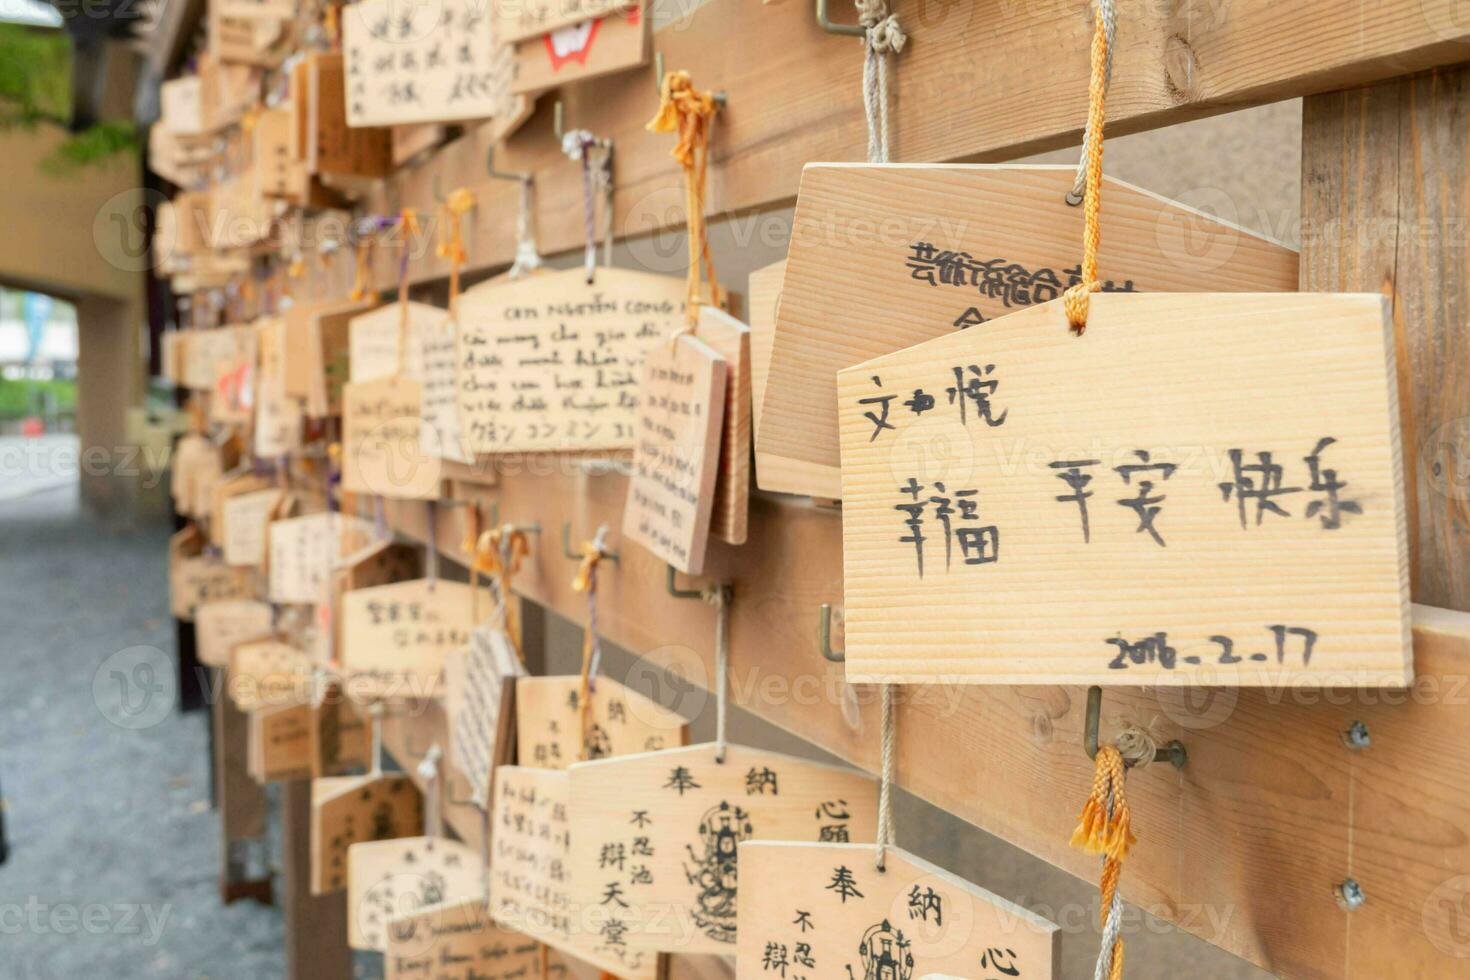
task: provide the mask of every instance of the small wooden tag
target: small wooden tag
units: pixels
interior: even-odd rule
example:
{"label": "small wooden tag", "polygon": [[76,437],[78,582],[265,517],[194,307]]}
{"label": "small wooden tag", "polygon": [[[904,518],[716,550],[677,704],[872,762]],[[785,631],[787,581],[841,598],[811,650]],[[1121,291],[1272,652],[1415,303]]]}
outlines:
{"label": "small wooden tag", "polygon": [[874,845],[749,841],[738,846],[741,887],[736,978],[767,980],[771,975],[894,978],[933,976],[936,972],[971,978],[1053,980],[1060,975],[1060,928],[1022,907],[890,845],[885,851],[885,871],[876,870]]}
{"label": "small wooden tag", "polygon": [[[222,356],[214,363],[209,408],[210,421],[224,425],[246,425],[252,420],[256,395],[257,355],[257,329],[253,324],[222,328],[229,339],[227,345],[222,345]],[[241,221],[241,214],[232,214],[229,218]]]}
{"label": "small wooden tag", "polygon": [[271,487],[271,481],[240,466],[225,474],[210,490],[209,526],[210,544],[223,549],[226,538],[225,504],[233,498]]}
{"label": "small wooden tag", "polygon": [[226,564],[237,566],[259,566],[266,562],[269,518],[280,502],[284,491],[274,488],[268,488],[229,497],[222,503],[220,526],[223,558]]}
{"label": "small wooden tag", "polygon": [[515,68],[511,88],[514,93],[533,95],[556,87],[620,72],[646,64],[650,56],[651,36],[645,3],[641,0],[626,9],[554,29],[540,36],[515,43]]}
{"label": "small wooden tag", "polygon": [[355,383],[385,379],[400,374],[414,380],[422,379],[421,351],[415,339],[420,331],[439,324],[447,319],[448,313],[441,308],[418,302],[408,302],[408,330],[404,330],[402,305],[395,302],[353,317],[349,324],[350,380]]}
{"label": "small wooden tag", "polygon": [[436,500],[441,494],[441,457],[423,452],[421,444],[421,385],[405,375],[347,384],[342,397],[344,445],[342,480],[344,489],[350,492],[367,493],[390,498]]}
{"label": "small wooden tag", "polygon": [[406,773],[318,779],[313,780],[310,824],[311,894],[320,895],[344,889],[347,885],[349,849],[353,844],[422,835],[424,815],[422,795]]}
{"label": "small wooden tag", "polygon": [[576,906],[571,889],[574,871],[569,864],[572,802],[569,771],[500,765],[495,772],[490,898],[490,913],[497,923],[535,938],[626,980],[654,980],[659,976],[658,955],[631,948],[615,934],[612,942],[583,927],[584,912],[596,906]]}
{"label": "small wooden tag", "polygon": [[422,579],[348,591],[342,601],[343,633],[342,663],[346,695],[357,702],[417,700],[441,695],[444,658],[448,652],[466,644],[474,624],[471,586],[446,580],[431,581]]}
{"label": "small wooden tag", "polygon": [[464,844],[444,838],[413,837],[353,844],[348,851],[348,945],[355,949],[387,952],[390,922],[426,907],[484,896],[479,854]]}
{"label": "small wooden tag", "polygon": [[172,614],[182,621],[193,621],[197,607],[212,602],[253,598],[255,594],[255,579],[250,569],[230,566],[217,557],[208,555],[197,555],[179,559],[172,570],[170,577]]}
{"label": "small wooden tag", "polygon": [[[599,675],[593,688],[588,758],[596,759],[666,749],[687,744],[688,726],[684,717],[612,678]],[[579,707],[580,677],[575,675],[520,678],[516,685],[517,739],[521,764],[545,768],[563,769],[582,758],[582,739]]]}
{"label": "small wooden tag", "polygon": [[269,577],[269,594],[271,602],[311,604],[325,601],[330,573],[340,559],[358,551],[374,541],[375,529],[370,522],[338,512],[325,512],[274,521],[268,527],[270,550]]}
{"label": "small wooden tag", "polygon": [[353,128],[347,117],[345,66],[342,53],[318,52],[307,57],[308,130],[309,140],[306,160],[309,172],[346,177],[384,177],[392,171],[391,130],[384,128]]}
{"label": "small wooden tag", "polygon": [[[415,914],[392,920],[389,929],[389,942],[384,963],[386,980],[529,980],[542,975],[540,967],[542,944],[528,936],[496,925],[488,915],[483,901],[477,899],[423,908]],[[583,976],[582,970],[574,974],[565,955],[552,951],[548,957],[546,976],[560,980]],[[587,980],[596,980],[596,972],[587,974]]]}
{"label": "small wooden tag", "polygon": [[327,302],[292,306],[285,313],[286,332],[284,386],[285,393],[300,399],[306,415],[316,418],[340,414],[340,395],[350,375],[349,333],[351,320],[371,307],[367,301],[338,300]]}
{"label": "small wooden tag", "polygon": [[703,341],[683,334],[670,343],[658,345],[645,355],[635,426],[635,448],[623,520],[623,538],[643,545],[661,560],[693,576],[702,572],[720,460],[719,448],[726,403],[727,362]]}
{"label": "small wooden tag", "polygon": [[371,768],[372,734],[368,724],[354,706],[343,697],[340,685],[328,685],[325,695],[319,702],[311,732],[311,764],[314,778],[336,777]]}
{"label": "small wooden tag", "polygon": [[735,951],[739,881],[736,846],[744,840],[871,841],[875,833],[877,788],[873,779],[858,772],[737,745],[729,745],[722,764],[712,743],[659,752],[576,764],[570,768],[572,811],[570,870],[573,909],[602,909],[593,938],[651,951],[730,954]]}
{"label": "small wooden tag", "polygon": [[197,607],[195,613],[196,650],[199,661],[207,666],[221,668],[229,666],[230,651],[240,642],[270,634],[272,623],[272,611],[268,604],[250,598],[203,603]]}
{"label": "small wooden tag", "polygon": [[727,367],[726,398],[720,442],[720,459],[709,532],[712,537],[733,545],[745,544],[748,534],[752,417],[751,363],[751,328],[717,307],[706,305],[701,307],[696,336],[723,357]]}
{"label": "small wooden tag", "polygon": [[314,676],[310,658],[292,645],[273,638],[261,638],[236,644],[229,653],[228,687],[230,695],[241,711],[252,711],[271,706],[291,705],[310,700],[313,694]]}
{"label": "small wooden tag", "polygon": [[632,5],[632,0],[524,0],[520,3],[495,5],[494,12],[497,40],[503,43],[538,38],[559,28],[572,26],[587,20],[620,11]]}
{"label": "small wooden tag", "polygon": [[480,626],[471,630],[469,645],[446,654],[444,670],[445,709],[450,731],[452,761],[487,805],[491,795],[493,770],[499,761],[514,758],[515,730],[509,724],[515,717],[515,685],[526,673],[504,631],[494,626]]}
{"label": "small wooden tag", "polygon": [[302,443],[303,410],[300,401],[286,392],[287,359],[287,323],[280,318],[262,322],[258,332],[259,368],[253,438],[254,453],[258,458],[274,459],[299,449]]}
{"label": "small wooden tag", "polygon": [[751,399],[753,431],[758,431],[769,372],[781,292],[787,264],[785,259],[751,273],[748,279],[749,317],[751,360]]}
{"label": "small wooden tag", "polygon": [[492,453],[632,448],[639,373],[645,353],[666,338],[681,321],[685,291],[683,280],[620,268],[600,268],[592,285],[581,268],[477,287],[466,292],[459,301],[459,411],[468,447],[477,452]]}
{"label": "small wooden tag", "polygon": [[310,704],[301,704],[267,707],[249,713],[249,746],[247,768],[255,779],[261,783],[310,777],[310,731],[313,709]]}
{"label": "small wooden tag", "polygon": [[425,453],[460,463],[472,464],[475,459],[466,442],[460,422],[458,400],[458,375],[457,324],[446,316],[435,323],[422,325],[414,336],[421,372],[421,447]]}

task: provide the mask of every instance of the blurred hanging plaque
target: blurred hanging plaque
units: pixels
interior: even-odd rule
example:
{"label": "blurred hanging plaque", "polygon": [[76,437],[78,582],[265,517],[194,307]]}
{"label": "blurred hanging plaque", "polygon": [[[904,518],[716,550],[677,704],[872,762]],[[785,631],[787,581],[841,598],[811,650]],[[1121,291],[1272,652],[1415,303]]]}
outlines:
{"label": "blurred hanging plaque", "polygon": [[559,28],[572,26],[637,5],[629,0],[521,0],[521,2],[497,4],[495,8],[495,23],[498,40],[508,42],[537,38]]}
{"label": "blurred hanging plaque", "polygon": [[287,328],[284,320],[272,319],[261,323],[258,333],[258,367],[253,442],[254,456],[273,460],[299,449],[302,443],[303,412],[301,402],[286,391],[286,364]]}
{"label": "blurred hanging plaque", "polygon": [[372,543],[376,537],[374,525],[357,517],[336,512],[325,512],[293,518],[273,521],[268,528],[270,552],[269,573],[269,600],[278,603],[317,603],[325,600],[329,574],[339,561]]}
{"label": "blurred hanging plaque", "polygon": [[341,890],[347,886],[348,850],[354,844],[421,835],[424,817],[422,795],[406,773],[388,773],[346,777],[317,779],[312,782],[310,829],[310,894],[319,895]]}
{"label": "blurred hanging plaque", "polygon": [[220,533],[222,538],[222,553],[226,564],[237,566],[258,566],[264,563],[267,552],[267,529],[270,516],[280,504],[284,491],[277,488],[266,488],[229,497],[221,505]]}
{"label": "blurred hanging plaque", "polygon": [[445,706],[451,738],[451,760],[485,802],[490,798],[493,771],[498,762],[514,760],[515,732],[515,685],[526,673],[504,631],[495,626],[479,626],[471,631],[469,644],[446,655],[444,671]]}
{"label": "blurred hanging plaque", "polygon": [[[756,444],[758,485],[763,489],[832,498],[840,494],[835,372],[874,357],[982,324],[1009,312],[1056,299],[1078,276],[1084,209],[1065,204],[1075,170],[1060,166],[812,164],[803,171]],[[1106,179],[1102,194],[1108,217],[1100,271],[1106,291],[1290,292],[1297,290],[1297,254],[1284,246],[1119,181]]]}
{"label": "blurred hanging plaque", "polygon": [[351,320],[369,307],[367,301],[347,301],[294,305],[285,313],[286,331],[284,378],[284,392],[301,400],[307,415],[314,418],[340,414],[340,394],[350,375],[349,329]]}
{"label": "blurred hanging plaque", "polygon": [[225,504],[234,497],[267,488],[271,484],[268,479],[251,471],[248,466],[240,465],[226,473],[211,489],[208,517],[209,544],[222,548],[225,540]]}
{"label": "blurred hanging plaque", "polygon": [[578,920],[597,930],[591,939],[641,950],[734,955],[740,878],[736,847],[744,840],[871,841],[875,833],[877,786],[868,775],[739,745],[728,745],[724,762],[717,761],[716,745],[703,744],[661,752],[576,764],[570,768],[572,811],[570,870],[573,908],[606,910],[607,916]]}
{"label": "blurred hanging plaque", "polygon": [[310,659],[301,651],[290,644],[271,637],[237,643],[229,653],[228,689],[231,697],[241,711],[253,711],[264,707],[294,704],[312,700],[315,680]]}
{"label": "blurred hanging plaque", "polygon": [[[520,678],[515,686],[519,757],[523,765],[562,769],[582,758],[582,737],[579,704],[581,679],[577,675]],[[593,689],[587,756],[592,759],[646,752],[686,745],[687,739],[687,719],[610,677],[598,676]]]}
{"label": "blurred hanging plaque", "polygon": [[442,675],[445,654],[466,644],[474,624],[471,586],[453,581],[421,579],[349,591],[342,599],[343,637],[342,660],[345,690],[353,701],[414,700],[442,695]]}
{"label": "blurred hanging plaque", "polygon": [[314,778],[336,777],[371,768],[372,740],[369,725],[355,707],[343,697],[339,684],[329,684],[320,698],[311,732],[311,765]]}
{"label": "blurred hanging plaque", "polygon": [[[304,77],[308,108],[305,162],[309,173],[347,177],[384,177],[391,173],[393,167],[391,129],[378,127],[356,128],[348,121],[343,54],[319,51],[307,57]],[[344,11],[347,20],[352,19],[352,11]]]}
{"label": "blurred hanging plaque", "polygon": [[736,545],[745,543],[748,532],[752,415],[751,372],[751,328],[717,307],[706,305],[701,307],[695,336],[721,355],[727,367],[727,378],[719,453],[719,464],[709,532],[712,537]]}
{"label": "blurred hanging plaque", "polygon": [[472,464],[475,458],[467,445],[460,422],[457,398],[458,364],[457,340],[458,326],[446,315],[436,323],[423,325],[415,332],[414,339],[421,371],[421,445],[424,451],[455,462]]}
{"label": "blurred hanging plaque", "polygon": [[272,627],[272,612],[269,604],[251,599],[235,599],[204,603],[196,608],[195,619],[196,651],[200,662],[211,667],[227,667],[230,653],[236,644],[270,634]]}
{"label": "blurred hanging plaque", "polygon": [[653,980],[660,976],[658,955],[629,947],[617,934],[610,941],[581,926],[585,918],[603,919],[594,906],[574,905],[569,859],[572,805],[568,772],[515,766],[499,766],[495,772],[490,893],[490,912],[496,923],[535,938],[626,980]]}
{"label": "blurred hanging plaque", "polygon": [[651,33],[644,3],[640,1],[624,9],[554,29],[539,36],[514,42],[515,69],[511,88],[514,93],[533,94],[557,87],[639,67],[647,63],[651,48]]}
{"label": "blurred hanging plaque", "polygon": [[421,384],[404,375],[346,384],[343,393],[343,453],[342,485],[347,491],[366,493],[392,498],[436,500],[441,494],[441,457],[424,451],[421,442]]}
{"label": "blurred hanging plaque", "polygon": [[252,324],[223,328],[231,340],[226,356],[214,364],[214,375],[209,405],[211,421],[227,425],[247,424],[251,421],[254,409],[257,369],[256,326]]}
{"label": "blurred hanging plaque", "polygon": [[1402,686],[1411,679],[1404,504],[1392,324],[1382,296],[1356,294],[1101,294],[1093,296],[1086,334],[1071,334],[1060,302],[1034,307],[840,372],[847,674],[852,682]]}
{"label": "blurred hanging plaque", "polygon": [[[542,944],[528,936],[496,925],[486,911],[484,900],[477,899],[431,906],[390,922],[389,941],[384,962],[386,980],[526,980],[541,976]],[[584,976],[584,972],[572,972],[562,953],[549,952],[546,976],[560,980]],[[598,973],[583,965],[587,980],[596,977]]]}
{"label": "blurred hanging plaque", "polygon": [[886,848],[884,872],[876,870],[874,845],[751,841],[739,845],[741,893],[736,977],[761,980],[775,975],[819,977],[929,977],[937,972],[972,978],[1051,980],[1059,976],[1061,933],[1057,926],[1024,908],[892,846]]}
{"label": "blurred hanging plaque", "polygon": [[354,844],[349,848],[348,895],[348,945],[354,949],[386,952],[391,922],[426,907],[484,896],[480,856],[476,851],[459,842],[439,837],[415,837]]}
{"label": "blurred hanging plaque", "polygon": [[230,566],[214,555],[198,554],[178,558],[170,568],[171,612],[179,620],[192,621],[197,608],[205,604],[223,600],[251,599],[255,595],[254,577],[250,569]]}
{"label": "blurred hanging plaque", "polygon": [[673,341],[654,346],[645,356],[635,423],[635,445],[622,526],[624,539],[640,543],[662,561],[692,576],[702,571],[720,462],[721,433],[726,404],[727,362],[709,346],[693,336],[682,335]]}
{"label": "blurred hanging plaque", "polygon": [[440,0],[434,4],[404,5],[387,0],[361,0],[343,12],[343,48],[346,56],[347,116],[350,126],[383,126],[410,123],[453,122],[495,115],[502,94],[496,87],[497,44],[489,5],[475,0]]}
{"label": "blurred hanging plaque", "polygon": [[310,778],[310,726],[314,709],[309,703],[265,707],[249,713],[247,760],[247,771],[260,783]]}
{"label": "blurred hanging plaque", "polygon": [[415,380],[422,378],[421,349],[415,341],[421,330],[438,324],[449,317],[446,310],[428,304],[409,302],[406,306],[406,325],[404,304],[392,303],[352,317],[349,324],[350,380],[355,383],[383,379],[399,374]]}
{"label": "blurred hanging plaque", "polygon": [[624,269],[599,268],[591,285],[580,268],[467,290],[459,302],[459,415],[469,449],[487,453],[632,448],[639,372],[646,351],[666,339],[682,321],[685,286],[682,280]]}

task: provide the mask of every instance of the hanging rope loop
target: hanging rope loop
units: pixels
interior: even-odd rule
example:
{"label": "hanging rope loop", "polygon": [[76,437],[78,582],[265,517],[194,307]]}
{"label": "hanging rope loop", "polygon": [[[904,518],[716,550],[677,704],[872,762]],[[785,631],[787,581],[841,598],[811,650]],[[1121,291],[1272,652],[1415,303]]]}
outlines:
{"label": "hanging rope loop", "polygon": [[713,93],[697,91],[693,86],[688,71],[666,72],[662,84],[659,111],[646,127],[650,132],[678,134],[671,154],[684,169],[686,190],[686,211],[688,246],[688,285],[685,308],[687,325],[690,329],[697,323],[700,307],[704,301],[704,291],[701,280],[701,267],[708,283],[710,301],[718,306],[722,298],[709,245],[705,213],[709,148],[712,120],[719,107]]}
{"label": "hanging rope loop", "polygon": [[1071,329],[1079,336],[1086,330],[1091,294],[1101,289],[1096,266],[1100,242],[1100,202],[1106,94],[1110,67],[1110,40],[1109,19],[1114,17],[1112,0],[1100,0],[1095,13],[1095,27],[1091,50],[1091,75],[1089,89],[1089,109],[1084,151],[1085,180],[1083,257],[1079,282],[1066,290],[1063,299],[1065,312]]}
{"label": "hanging rope loop", "polygon": [[1123,973],[1124,945],[1121,933],[1123,913],[1122,900],[1118,889],[1123,862],[1136,840],[1131,829],[1131,815],[1125,793],[1127,765],[1123,754],[1116,746],[1101,746],[1095,758],[1095,772],[1091,790],[1071,839],[1071,845],[1091,854],[1101,855],[1103,859],[1100,887],[1102,903],[1100,916],[1103,932],[1101,948],[1094,976],[1095,980],[1121,980]]}

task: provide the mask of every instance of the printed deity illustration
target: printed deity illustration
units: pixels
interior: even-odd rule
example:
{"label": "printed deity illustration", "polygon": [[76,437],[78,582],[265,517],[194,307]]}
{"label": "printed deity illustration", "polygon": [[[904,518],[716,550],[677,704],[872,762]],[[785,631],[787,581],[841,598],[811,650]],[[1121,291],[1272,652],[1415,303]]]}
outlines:
{"label": "printed deity illustration", "polygon": [[878,924],[870,927],[865,933],[858,949],[864,967],[863,980],[910,980],[914,970],[914,959],[910,949],[911,944],[901,930],[895,930],[887,919]]}
{"label": "printed deity illustration", "polygon": [[685,870],[689,883],[699,888],[693,915],[696,923],[710,939],[733,944],[736,940],[736,924],[738,877],[737,858],[738,844],[752,836],[753,828],[746,811],[723,801],[705,813],[698,828],[703,850],[701,855],[692,846],[688,847],[692,865],[686,862]]}

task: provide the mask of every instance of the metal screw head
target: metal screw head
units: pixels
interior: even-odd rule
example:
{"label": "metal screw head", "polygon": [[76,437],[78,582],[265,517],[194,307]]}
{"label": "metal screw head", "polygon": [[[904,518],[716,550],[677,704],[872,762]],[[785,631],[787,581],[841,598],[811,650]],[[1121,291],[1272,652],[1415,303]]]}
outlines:
{"label": "metal screw head", "polygon": [[1352,911],[1362,906],[1366,901],[1366,896],[1356,879],[1348,878],[1336,887],[1335,894],[1338,904],[1347,911]]}
{"label": "metal screw head", "polygon": [[1371,737],[1367,727],[1362,721],[1354,721],[1347,730],[1342,733],[1341,737],[1344,744],[1349,748],[1355,750],[1361,750],[1371,747]]}

